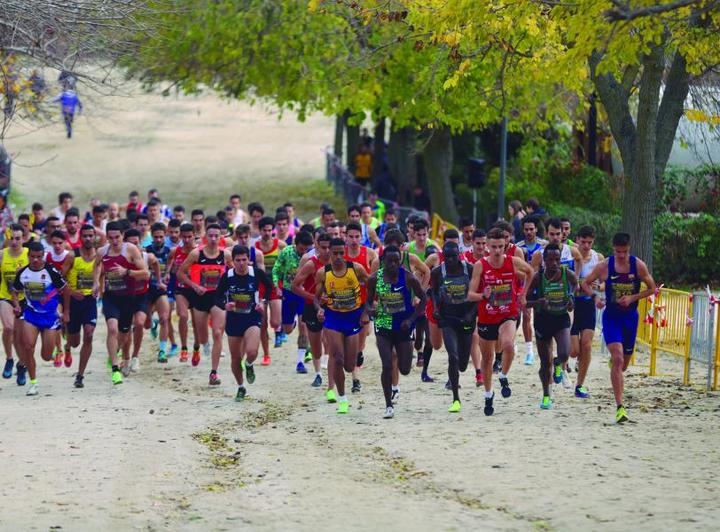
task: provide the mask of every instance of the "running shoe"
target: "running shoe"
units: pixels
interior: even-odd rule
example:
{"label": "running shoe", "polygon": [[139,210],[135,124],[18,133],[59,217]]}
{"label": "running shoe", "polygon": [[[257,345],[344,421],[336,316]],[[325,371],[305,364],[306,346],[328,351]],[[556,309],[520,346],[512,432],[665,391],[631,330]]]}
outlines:
{"label": "running shoe", "polygon": [[394,405],[395,404],[399,401],[400,394],[400,390],[398,389],[393,389],[391,393],[391,401]]}
{"label": "running shoe", "polygon": [[203,353],[205,357],[206,357],[210,356],[211,350],[211,348],[209,342],[204,344],[203,345]]}
{"label": "running shoe", "polygon": [[168,358],[167,356],[163,350],[158,351],[158,355],[157,359],[158,363],[166,363],[168,362]]}
{"label": "running shoe", "polygon": [[236,402],[241,402],[245,399],[247,392],[244,386],[239,386],[238,389],[235,399]]}
{"label": "running shoe", "polygon": [[261,364],[263,366],[269,366],[271,363],[271,359],[269,355],[264,355],[262,359]]}
{"label": "running shoe", "polygon": [[321,369],[327,369],[328,365],[329,356],[327,355],[321,355]]}
{"label": "running shoe", "polygon": [[255,382],[256,378],[255,370],[253,365],[245,365],[245,367],[246,377],[249,384],[253,384]]}
{"label": "running shoe", "polygon": [[575,397],[582,398],[587,398],[589,397],[589,393],[588,389],[584,386],[576,386],[575,389]]}
{"label": "running shoe", "polygon": [[501,370],[501,366],[502,364],[500,359],[499,361],[496,357],[494,364],[493,362],[493,373],[496,374],[500,372]]}
{"label": "running shoe", "polygon": [[487,398],[486,396],[485,400],[484,413],[487,417],[493,415],[494,411],[493,403],[494,399],[494,392],[491,397]]}
{"label": "running shoe", "polygon": [[179,351],[179,346],[176,344],[172,344],[171,348],[168,354],[168,357],[174,357],[178,355]]}
{"label": "running shoe", "polygon": [[280,348],[282,345],[282,337],[280,333],[276,333],[274,343],[274,348]]}
{"label": "running shoe", "polygon": [[336,395],[334,391],[335,390],[329,389],[331,390],[327,390],[326,395],[327,402],[332,403],[336,403],[337,401]]}
{"label": "running shoe", "polygon": [[337,412],[339,414],[347,414],[348,412],[349,406],[349,402],[346,400],[338,403]]}
{"label": "running shoe", "polygon": [[189,355],[187,349],[183,349],[180,351],[180,355],[179,360],[181,363],[185,363],[188,361]]}
{"label": "running shoe", "polygon": [[445,384],[445,389],[449,391],[452,390],[452,384],[450,380],[447,380]]}
{"label": "running shoe", "polygon": [[221,384],[221,380],[218,375],[216,371],[211,371],[209,377],[209,385],[212,386],[216,386]]}
{"label": "running shoe", "polygon": [[140,369],[139,357],[132,357],[130,361],[130,371],[133,372],[138,372]]}
{"label": "running shoe", "polygon": [[392,419],[394,416],[394,408],[391,406],[387,406],[385,412],[383,416],[383,419]]}
{"label": "running shoe", "polygon": [[153,317],[150,332],[153,339],[157,339],[158,337],[158,333],[159,319]]}
{"label": "running shoe", "polygon": [[62,352],[59,350],[55,349],[54,352],[54,367],[62,367],[63,363],[62,356]]}
{"label": "running shoe", "polygon": [[112,372],[111,377],[111,378],[113,385],[117,385],[122,383],[123,382],[122,373],[118,370]]}
{"label": "running shoe", "polygon": [[26,393],[27,396],[35,396],[39,393],[37,384],[31,383]]}
{"label": "running shoe", "polygon": [[530,366],[528,365],[532,365],[534,362],[534,355],[532,352],[528,352],[525,358],[524,364]]}
{"label": "running shoe", "polygon": [[568,390],[573,388],[572,382],[567,372],[563,370],[562,375],[562,384],[564,388]]}
{"label": "running shoe", "polygon": [[193,367],[197,367],[200,364],[201,358],[199,350],[193,350],[192,359],[191,358],[191,363]]}
{"label": "running shoe", "polygon": [[500,378],[499,381],[500,381],[501,389],[501,394],[503,398],[508,398],[511,396],[512,392],[507,378]]}
{"label": "running shoe", "polygon": [[459,413],[461,410],[461,403],[459,400],[455,400],[451,405],[448,410],[449,413]]}
{"label": "running shoe", "polygon": [[281,333],[281,341],[283,344],[287,342],[289,339],[289,335],[283,331]]}
{"label": "running shoe", "polygon": [[313,387],[321,387],[322,385],[322,379],[321,375],[316,375],[311,385]]}
{"label": "running shoe", "polygon": [[424,358],[422,354],[418,352],[417,357],[416,363],[416,367],[424,367]]}
{"label": "running shoe", "polygon": [[620,424],[629,421],[629,419],[626,411],[624,407],[622,406],[621,406],[617,408],[615,420],[616,420],[616,423]]}
{"label": "running shoe", "polygon": [[12,376],[12,372],[14,364],[14,360],[13,358],[9,358],[7,359],[6,359],[4,367],[2,376],[6,379],[10,379]]}
{"label": "running shoe", "polygon": [[354,393],[359,393],[361,390],[361,384],[360,380],[356,379],[353,379],[352,382],[351,392]]}
{"label": "running shoe", "polygon": [[27,381],[27,368],[18,362],[16,369],[16,382],[18,386],[24,386]]}
{"label": "running shoe", "polygon": [[427,383],[432,383],[434,382],[434,378],[433,378],[426,373],[424,372],[422,372],[421,377],[422,382]]}
{"label": "running shoe", "polygon": [[69,368],[72,366],[73,358],[70,349],[66,349],[64,355],[64,363],[65,367]]}
{"label": "running shoe", "polygon": [[540,408],[546,410],[550,409],[552,406],[552,401],[550,397],[548,396],[544,396],[540,404]]}
{"label": "running shoe", "polygon": [[84,382],[83,384],[84,376],[79,374],[75,376],[74,387],[77,388],[84,388]]}
{"label": "running shoe", "polygon": [[306,363],[308,363],[312,361],[312,352],[309,350],[307,350],[305,354],[304,361]]}
{"label": "running shoe", "polygon": [[122,375],[127,378],[130,374],[131,370],[130,364],[130,361],[126,360],[125,360],[121,368]]}
{"label": "running shoe", "polygon": [[307,370],[305,367],[303,362],[298,362],[296,366],[296,373],[301,374],[307,374]]}
{"label": "running shoe", "polygon": [[356,367],[361,369],[364,363],[364,357],[363,352],[358,352],[356,359]]}
{"label": "running shoe", "polygon": [[560,364],[554,364],[553,380],[555,384],[559,384],[562,382],[563,378],[563,372],[562,365]]}
{"label": "running shoe", "polygon": [[482,372],[478,373],[479,372],[476,372],[475,379],[475,383],[476,387],[481,387],[484,383],[484,377]]}

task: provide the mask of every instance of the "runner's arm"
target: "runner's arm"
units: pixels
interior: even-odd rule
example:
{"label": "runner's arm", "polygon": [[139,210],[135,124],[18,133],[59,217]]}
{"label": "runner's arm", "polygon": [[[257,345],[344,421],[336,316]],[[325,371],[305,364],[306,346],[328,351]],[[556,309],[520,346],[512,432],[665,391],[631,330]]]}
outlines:
{"label": "runner's arm", "polygon": [[374,229],[369,226],[367,228],[368,237],[371,242],[378,248],[382,246],[382,243],[377,235],[377,233]]}
{"label": "runner's arm", "polygon": [[540,275],[543,275],[539,272],[535,272],[531,281],[529,285],[528,291],[527,302],[527,307],[531,308],[540,306],[542,303],[544,298],[538,298],[537,290],[536,290],[540,283]]}
{"label": "runner's arm", "polygon": [[525,305],[529,286],[533,278],[535,272],[531,266],[526,263],[524,259],[521,259],[516,257],[512,257],[513,265],[516,271],[519,271],[525,275],[525,279],[523,289],[519,296],[521,298],[520,302],[523,306]]}
{"label": "runner's arm", "polygon": [[531,258],[531,262],[530,263],[535,272],[539,271],[542,264],[542,250],[537,250],[539,251],[534,252]]}
{"label": "runner's arm", "polygon": [[481,286],[481,282],[483,271],[482,261],[477,261],[473,266],[473,270],[471,278],[470,285],[467,296],[468,300],[474,302],[479,302],[486,298],[485,297],[484,293],[479,291]]}
{"label": "runner's arm", "polygon": [[645,262],[637,258],[637,269],[640,280],[646,284],[647,288],[634,295],[635,301],[648,297],[653,294],[654,294],[657,288],[654,280],[649,271]]}
{"label": "runner's arm", "polygon": [[271,295],[273,286],[270,278],[267,273],[263,270],[259,270],[256,274],[260,282],[265,288],[265,303],[269,303]]}
{"label": "runner's arm", "polygon": [[232,303],[227,301],[228,283],[228,277],[227,272],[224,272],[220,278],[218,285],[214,293],[214,299],[213,304],[217,307],[222,310],[226,310],[226,306]]}
{"label": "runner's arm", "polygon": [[150,272],[144,259],[143,258],[141,253],[136,246],[128,246],[128,259],[138,268],[134,270],[127,269],[127,276],[135,280],[146,280],[150,278]]}
{"label": "runner's arm", "polygon": [[440,277],[441,273],[440,268],[435,268],[431,271],[430,278],[430,293],[434,308],[435,312],[438,312],[440,308],[440,289],[441,281]]}
{"label": "runner's arm", "polygon": [[179,282],[183,285],[196,288],[199,286],[190,279],[189,270],[191,266],[197,262],[199,256],[199,252],[197,250],[193,250],[188,256],[182,264],[179,269],[177,273],[177,277]]}
{"label": "runner's arm", "polygon": [[291,285],[291,291],[297,295],[306,299],[313,299],[315,294],[308,292],[304,287],[304,283],[307,278],[315,273],[315,269],[312,261],[306,261],[299,269]]}
{"label": "runner's arm", "polygon": [[353,264],[353,268],[358,279],[361,284],[365,284],[369,277],[369,275],[363,266],[355,263],[351,263]]}
{"label": "runner's arm", "polygon": [[423,287],[428,287],[430,280],[430,269],[420,258],[413,254],[409,254],[409,263],[411,267],[413,273],[418,279]]}
{"label": "runner's arm", "polygon": [[367,292],[367,298],[365,304],[365,312],[371,317],[374,313],[374,304],[376,288],[377,280],[377,272],[370,275],[366,284]]}
{"label": "runner's arm", "polygon": [[427,296],[419,280],[410,272],[406,272],[406,281],[412,290],[415,297],[419,298],[419,302],[415,307],[415,312],[411,317],[413,322],[417,321],[420,317],[424,315],[427,301]]}
{"label": "runner's arm", "polygon": [[255,256],[256,257],[255,264],[258,269],[265,271],[264,253],[262,251],[257,248],[254,249],[256,249]]}
{"label": "runner's arm", "polygon": [[597,264],[590,274],[581,281],[580,286],[582,290],[587,295],[592,297],[595,293],[591,285],[596,280],[604,281],[607,277],[608,265],[608,259],[605,259]]}
{"label": "runner's arm", "polygon": [[68,273],[71,269],[73,265],[74,261],[74,253],[69,253],[65,258],[62,265],[61,272],[60,272],[64,278],[67,278]]}
{"label": "runner's arm", "polygon": [[323,268],[316,273],[316,292],[313,300],[313,304],[318,312],[322,311],[322,299],[325,294],[325,272]]}
{"label": "runner's arm", "polygon": [[279,254],[273,266],[272,271],[272,281],[274,286],[279,286],[279,281],[284,275],[286,269],[287,255],[284,248]]}

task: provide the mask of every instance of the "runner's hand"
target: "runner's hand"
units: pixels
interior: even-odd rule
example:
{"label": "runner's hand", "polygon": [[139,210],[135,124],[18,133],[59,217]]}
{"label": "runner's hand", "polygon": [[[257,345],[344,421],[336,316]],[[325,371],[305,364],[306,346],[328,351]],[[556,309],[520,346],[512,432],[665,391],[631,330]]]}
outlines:
{"label": "runner's hand", "polygon": [[193,288],[198,295],[203,296],[207,291],[207,289],[206,288],[199,285],[195,285]]}
{"label": "runner's hand", "polygon": [[527,305],[527,300],[525,295],[521,294],[518,298],[518,301],[521,308],[525,308]]}
{"label": "runner's hand", "polygon": [[596,298],[595,303],[596,308],[598,309],[602,309],[606,306],[606,302],[605,300],[600,298]]}
{"label": "runner's hand", "polygon": [[233,302],[227,302],[225,305],[225,310],[230,312],[234,312],[236,309],[236,304]]}
{"label": "runner's hand", "polygon": [[164,282],[160,281],[159,283],[158,281],[157,287],[161,290],[167,290],[167,286]]}
{"label": "runner's hand", "polygon": [[617,302],[618,304],[623,307],[627,307],[634,302],[633,296],[629,295],[623,295]]}
{"label": "runner's hand", "polygon": [[258,303],[257,305],[256,303],[255,309],[258,313],[263,314],[265,313],[265,307],[262,303]]}
{"label": "runner's hand", "polygon": [[84,295],[81,292],[77,291],[72,291],[70,296],[76,300],[80,301],[84,299]]}
{"label": "runner's hand", "polygon": [[360,323],[363,326],[368,325],[370,321],[367,313],[365,312],[364,312],[361,314]]}
{"label": "runner's hand", "polygon": [[325,312],[322,308],[317,311],[317,315],[318,321],[323,322],[324,322],[325,316]]}
{"label": "runner's hand", "polygon": [[483,290],[483,298],[487,300],[489,300],[491,296],[492,292],[492,288],[489,286],[485,286]]}
{"label": "runner's hand", "polygon": [[71,321],[70,320],[69,310],[67,310],[63,312],[63,321],[66,325],[67,324]]}

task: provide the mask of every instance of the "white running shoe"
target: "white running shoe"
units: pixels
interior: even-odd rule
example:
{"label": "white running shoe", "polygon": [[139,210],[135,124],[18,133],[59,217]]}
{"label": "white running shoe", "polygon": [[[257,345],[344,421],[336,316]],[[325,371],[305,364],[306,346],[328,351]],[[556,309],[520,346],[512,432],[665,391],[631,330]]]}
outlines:
{"label": "white running shoe", "polygon": [[122,375],[127,378],[130,374],[131,370],[130,366],[131,362],[126,360],[124,360],[121,369]]}
{"label": "white running shoe", "polygon": [[211,356],[210,355],[211,351],[210,342],[203,344],[203,353],[205,357]]}
{"label": "white running shoe", "polygon": [[226,355],[227,354],[223,351],[221,351],[220,356],[222,358],[224,358]]}
{"label": "white running shoe", "polygon": [[534,356],[533,352],[528,352],[525,359],[524,364],[529,366],[534,364]]}
{"label": "white running shoe", "polygon": [[573,388],[573,384],[566,371],[564,369],[562,372],[562,385],[564,389],[569,389]]}
{"label": "white running shoe", "polygon": [[383,416],[384,419],[392,419],[394,416],[394,409],[392,406],[388,406],[390,407],[387,407]]}
{"label": "white running shoe", "polygon": [[132,357],[130,363],[130,370],[131,372],[135,372],[139,371],[140,367],[139,361],[139,357]]}
{"label": "white running shoe", "polygon": [[321,368],[323,369],[327,369],[328,365],[329,356],[324,354],[324,355],[321,356]]}
{"label": "white running shoe", "polygon": [[35,396],[39,393],[37,384],[30,384],[30,385],[26,393],[27,396]]}

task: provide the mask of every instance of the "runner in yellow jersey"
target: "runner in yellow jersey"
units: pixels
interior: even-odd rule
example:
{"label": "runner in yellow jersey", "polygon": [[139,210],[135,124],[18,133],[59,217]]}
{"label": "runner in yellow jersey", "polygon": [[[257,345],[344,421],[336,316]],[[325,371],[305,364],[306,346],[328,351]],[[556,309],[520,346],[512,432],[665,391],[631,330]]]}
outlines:
{"label": "runner in yellow jersey", "polygon": [[[14,281],[17,271],[29,263],[28,254],[28,249],[22,246],[23,236],[23,228],[19,225],[13,224],[10,229],[10,236],[8,240],[8,247],[0,251],[0,271],[1,275],[0,288],[0,318],[3,327],[2,340],[6,355],[6,360],[3,372],[3,378],[7,379],[11,378],[14,363],[13,354],[13,344],[19,359],[20,328],[16,326],[18,319],[14,311],[12,301],[11,286]],[[17,372],[17,384],[21,386],[26,384],[26,367],[18,361]],[[21,302],[25,297],[21,294],[17,294]]]}
{"label": "runner in yellow jersey", "polygon": [[80,232],[81,248],[75,249],[72,266],[67,275],[69,288],[65,293],[63,307],[69,309],[69,320],[66,325],[68,346],[74,348],[80,346],[80,336],[81,328],[83,334],[79,365],[74,384],[75,388],[83,388],[84,372],[92,352],[92,341],[97,319],[97,300],[93,295],[93,272],[97,255],[95,247],[96,231],[92,225],[87,224],[82,226]]}

